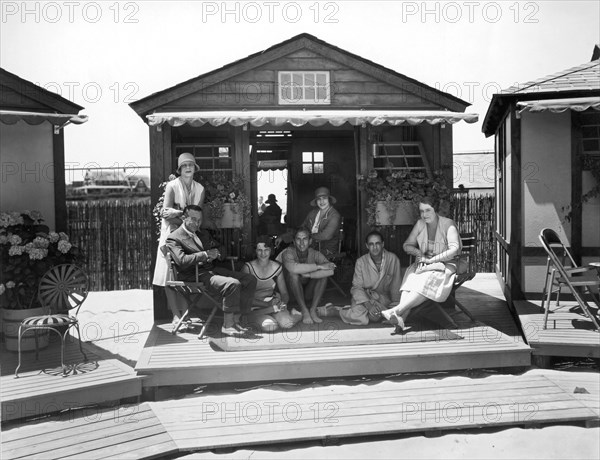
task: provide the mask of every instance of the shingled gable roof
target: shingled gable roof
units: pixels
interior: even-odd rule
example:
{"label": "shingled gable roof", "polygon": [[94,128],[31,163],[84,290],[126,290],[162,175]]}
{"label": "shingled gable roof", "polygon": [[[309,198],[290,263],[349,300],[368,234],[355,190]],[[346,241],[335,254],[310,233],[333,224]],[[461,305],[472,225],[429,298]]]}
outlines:
{"label": "shingled gable roof", "polygon": [[33,101],[38,104],[34,111],[41,112],[67,114],[76,114],[85,108],[57,94],[47,90],[0,67],[0,110],[7,111],[15,111],[30,110],[30,105],[22,105],[9,100],[7,96],[11,93],[19,95],[18,100],[25,101]]}
{"label": "shingled gable roof", "polygon": [[410,86],[414,85],[415,92],[425,99],[429,98],[441,106],[450,110],[463,112],[469,103],[452,95],[438,90],[406,76],[354,54],[332,45],[309,34],[303,33],[266,49],[224,66],[143,98],[130,104],[131,108],[146,122],[145,116],[171,101],[181,98],[207,87],[207,82],[213,85],[237,75],[302,49],[308,49],[325,57],[338,61],[346,62],[350,61],[350,66],[366,74],[395,86],[402,86],[403,90],[410,91]]}
{"label": "shingled gable roof", "polygon": [[[600,63],[598,59],[529,82],[510,87],[498,94],[494,94],[484,120],[482,130],[488,137],[494,134],[500,121],[511,103],[519,101],[554,99],[561,98],[570,98],[600,95]],[[597,44],[592,57],[596,57]]]}

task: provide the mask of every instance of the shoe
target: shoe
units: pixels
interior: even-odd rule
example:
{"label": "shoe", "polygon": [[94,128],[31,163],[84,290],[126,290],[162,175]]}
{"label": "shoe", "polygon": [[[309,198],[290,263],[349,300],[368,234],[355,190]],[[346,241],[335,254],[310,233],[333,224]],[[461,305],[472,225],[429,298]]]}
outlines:
{"label": "shoe", "polygon": [[242,337],[248,334],[249,330],[244,327],[243,327],[238,324],[233,324],[235,325],[227,327],[223,326],[220,331],[225,335],[227,335],[231,337]]}
{"label": "shoe", "polygon": [[236,337],[242,337],[246,334],[246,330],[241,330],[237,327],[236,326],[238,325],[233,325],[235,326],[225,327],[223,326],[221,330],[222,334],[227,336]]}

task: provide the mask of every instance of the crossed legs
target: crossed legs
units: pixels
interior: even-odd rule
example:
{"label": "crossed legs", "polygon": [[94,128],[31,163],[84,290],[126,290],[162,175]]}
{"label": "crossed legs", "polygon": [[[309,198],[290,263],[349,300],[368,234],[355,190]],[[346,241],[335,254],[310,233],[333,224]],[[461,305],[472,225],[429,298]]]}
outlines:
{"label": "crossed legs", "polygon": [[[303,317],[303,323],[307,324],[318,323],[322,322],[317,313],[317,308],[320,302],[326,287],[327,282],[327,278],[314,279],[306,278],[296,274],[288,273],[287,282],[293,296],[296,300],[301,309]],[[311,300],[310,311],[305,300]]]}
{"label": "crossed legs", "polygon": [[394,324],[396,324],[402,328],[404,327],[404,323],[411,310],[428,300],[425,296],[413,291],[402,291],[399,304],[395,307],[382,311],[382,316]]}

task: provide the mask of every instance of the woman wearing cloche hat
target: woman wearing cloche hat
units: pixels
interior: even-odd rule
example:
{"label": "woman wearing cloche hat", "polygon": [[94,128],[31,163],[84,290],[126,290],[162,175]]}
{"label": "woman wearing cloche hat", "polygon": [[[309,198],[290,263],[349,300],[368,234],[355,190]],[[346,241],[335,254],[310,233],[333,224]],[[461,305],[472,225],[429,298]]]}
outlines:
{"label": "woman wearing cloche hat", "polygon": [[309,203],[313,208],[306,217],[302,225],[307,228],[311,229],[311,237],[316,248],[328,258],[339,251],[339,230],[341,219],[341,214],[332,206],[337,202],[336,198],[332,195],[327,187],[318,187],[315,191],[315,198]]}
{"label": "woman wearing cloche hat", "polygon": [[[183,209],[188,205],[197,205],[202,207],[205,197],[205,188],[193,179],[194,173],[200,169],[192,153],[183,153],[178,156],[177,178],[168,182],[165,188],[163,205],[161,214],[162,219],[153,284],[159,286],[165,286],[168,268],[166,259],[160,249],[165,243],[168,235],[182,224]],[[167,302],[174,316],[174,321],[177,321],[182,313],[177,310],[176,306],[177,302],[170,298],[173,293],[167,288]]]}

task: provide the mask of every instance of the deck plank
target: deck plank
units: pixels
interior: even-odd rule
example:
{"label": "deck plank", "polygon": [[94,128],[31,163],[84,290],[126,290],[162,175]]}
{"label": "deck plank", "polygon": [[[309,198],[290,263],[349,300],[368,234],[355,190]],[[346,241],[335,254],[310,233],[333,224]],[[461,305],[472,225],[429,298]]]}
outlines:
{"label": "deck plank", "polygon": [[560,356],[600,358],[600,333],[593,330],[591,321],[585,316],[570,310],[577,306],[577,302],[562,301],[558,308],[552,303],[551,312],[548,319],[547,329],[543,329],[543,322],[544,314],[541,308],[541,301],[525,301],[515,301],[515,307],[528,344],[532,347],[534,355],[547,356]]}
{"label": "deck plank", "polygon": [[[597,420],[599,415],[587,406],[585,402],[574,397],[548,378],[535,376],[496,376],[478,380],[464,378],[405,382],[384,382],[373,386],[363,385],[342,388],[326,386],[289,394],[283,392],[276,398],[258,390],[226,396],[194,396],[177,401],[150,403],[156,414],[181,450],[209,449],[219,447],[234,447],[360,436],[499,426]],[[597,391],[593,396],[598,399]]]}
{"label": "deck plank", "polygon": [[176,453],[177,449],[171,438],[148,405],[146,403],[139,405],[134,405],[107,410],[81,411],[68,417],[55,416],[49,421],[29,425],[12,427],[3,434],[2,458],[7,459],[32,458],[56,459],[65,458],[150,458]]}

